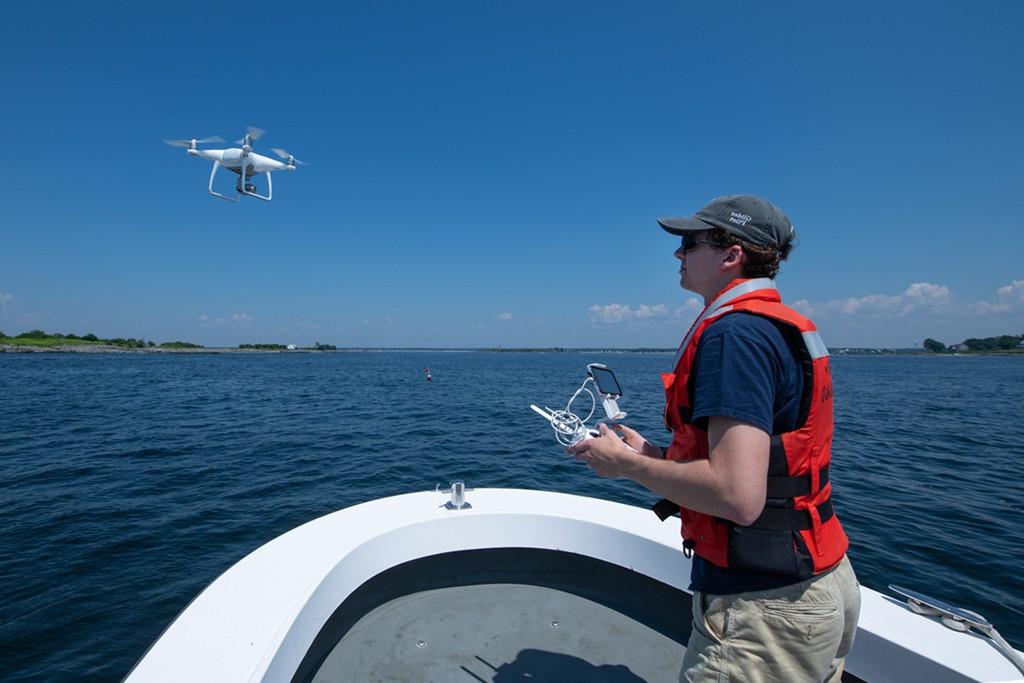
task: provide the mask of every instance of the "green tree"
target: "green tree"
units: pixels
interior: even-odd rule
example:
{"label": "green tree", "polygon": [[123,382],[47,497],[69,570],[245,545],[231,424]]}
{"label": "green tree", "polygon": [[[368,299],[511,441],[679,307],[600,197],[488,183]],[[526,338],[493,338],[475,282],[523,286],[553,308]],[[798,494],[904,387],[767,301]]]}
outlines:
{"label": "green tree", "polygon": [[946,350],[946,345],[936,340],[931,338],[927,338],[923,343],[923,347],[930,352],[941,352]]}
{"label": "green tree", "polygon": [[88,341],[98,341],[98,339],[95,334],[89,333],[87,334],[82,336],[82,339]]}
{"label": "green tree", "polygon": [[1002,335],[997,337],[977,338],[971,338],[967,339],[963,342],[970,350],[975,351],[1009,350],[1016,348],[1024,337],[1020,336],[1006,335]]}
{"label": "green tree", "polygon": [[35,329],[19,334],[17,338],[22,338],[43,339],[47,337],[47,334],[43,330]]}
{"label": "green tree", "polygon": [[1016,348],[1020,342],[1021,338],[1019,337],[1008,335],[1003,335],[998,338],[998,347],[1003,350],[1007,350]]}

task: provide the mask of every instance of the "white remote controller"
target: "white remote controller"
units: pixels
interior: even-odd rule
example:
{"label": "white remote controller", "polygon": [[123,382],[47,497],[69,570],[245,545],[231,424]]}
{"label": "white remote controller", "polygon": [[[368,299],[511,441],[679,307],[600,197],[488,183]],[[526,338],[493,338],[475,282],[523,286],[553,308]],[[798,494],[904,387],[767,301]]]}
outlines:
{"label": "white remote controller", "polygon": [[[549,421],[556,430],[566,435],[572,441],[571,446],[591,438],[595,438],[601,436],[600,431],[582,426],[578,426],[573,434],[569,434],[568,425],[557,425],[555,416],[550,411],[531,403],[530,408]],[[623,439],[623,443],[632,451],[637,452],[628,444]]]}
{"label": "white remote controller", "polygon": [[587,428],[581,425],[576,427],[576,429],[570,434],[571,427],[567,424],[563,423],[559,424],[555,417],[550,411],[531,403],[530,408],[549,421],[555,429],[569,438],[573,445],[587,439],[601,436],[598,430]]}

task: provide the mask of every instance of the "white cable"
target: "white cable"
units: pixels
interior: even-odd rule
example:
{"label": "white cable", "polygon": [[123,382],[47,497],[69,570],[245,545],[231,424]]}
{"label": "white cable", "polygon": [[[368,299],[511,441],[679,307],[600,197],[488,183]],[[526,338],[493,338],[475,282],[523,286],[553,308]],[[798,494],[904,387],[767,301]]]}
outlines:
{"label": "white cable", "polygon": [[[586,386],[593,379],[588,377],[568,401],[564,410],[554,410],[548,409],[552,416],[550,423],[555,432],[555,437],[558,442],[567,448],[588,437],[588,431],[585,424],[592,416],[596,408],[596,397]],[[592,400],[592,406],[586,418],[581,418],[570,409],[572,405],[581,392],[586,392]]]}

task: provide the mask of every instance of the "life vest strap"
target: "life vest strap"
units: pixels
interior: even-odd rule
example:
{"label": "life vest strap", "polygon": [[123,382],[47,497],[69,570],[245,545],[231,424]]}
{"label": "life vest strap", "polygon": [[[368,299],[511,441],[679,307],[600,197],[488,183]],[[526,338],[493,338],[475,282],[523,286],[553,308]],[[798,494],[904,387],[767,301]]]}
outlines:
{"label": "life vest strap", "polygon": [[[783,531],[795,531],[811,529],[813,525],[811,516],[807,510],[800,510],[766,507],[759,518],[745,528],[750,528]],[[670,517],[680,515],[680,505],[668,499],[662,499],[650,507],[662,523]],[[831,500],[827,500],[816,507],[822,524],[828,521],[835,513]],[[715,521],[724,524],[735,524],[728,520],[716,517]]]}
{"label": "life vest strap", "polygon": [[[759,518],[745,528],[749,528],[782,531],[797,531],[811,529],[813,525],[810,513],[806,510],[797,510],[766,507]],[[834,516],[834,509],[831,500],[827,500],[816,507],[822,525]]]}
{"label": "life vest strap", "polygon": [[[818,492],[812,489],[812,476],[808,475],[789,477],[767,477],[766,498],[786,499],[809,495]],[[823,489],[829,482],[829,466],[827,465],[819,469],[819,479],[818,490]]]}
{"label": "life vest strap", "polygon": [[680,511],[680,505],[668,499],[662,499],[653,505],[651,508],[662,522],[674,515],[679,515]]}

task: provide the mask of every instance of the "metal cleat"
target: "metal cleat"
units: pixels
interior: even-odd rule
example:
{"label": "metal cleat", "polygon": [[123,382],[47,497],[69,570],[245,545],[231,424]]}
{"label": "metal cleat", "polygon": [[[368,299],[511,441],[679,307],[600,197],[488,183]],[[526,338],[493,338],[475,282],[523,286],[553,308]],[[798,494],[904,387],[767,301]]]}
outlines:
{"label": "metal cleat", "polygon": [[451,499],[442,506],[449,510],[454,510],[471,509],[472,505],[465,500],[465,492],[473,490],[465,487],[464,481],[457,480],[450,483],[449,489],[441,489],[439,484],[436,486],[435,490],[440,493],[450,494]]}

